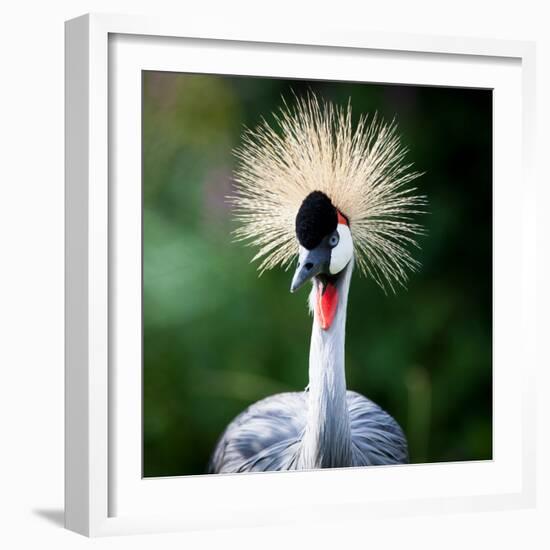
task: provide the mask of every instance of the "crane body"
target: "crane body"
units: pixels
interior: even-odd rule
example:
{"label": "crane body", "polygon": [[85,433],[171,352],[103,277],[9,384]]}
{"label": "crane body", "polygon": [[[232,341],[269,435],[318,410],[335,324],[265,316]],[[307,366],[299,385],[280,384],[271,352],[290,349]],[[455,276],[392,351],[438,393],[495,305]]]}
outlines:
{"label": "crane body", "polygon": [[[231,422],[220,439],[209,465],[210,473],[229,473],[252,471],[294,470],[407,463],[408,459],[407,441],[398,423],[387,413],[372,401],[358,393],[346,390],[344,353],[347,298],[353,265],[351,260],[339,282],[339,304],[329,330],[322,329],[319,314],[313,307],[313,323],[310,349],[308,390],[301,392],[287,392],[270,396],[252,405]],[[315,303],[318,290],[316,284],[311,290],[310,303]]]}
{"label": "crane body", "polygon": [[309,358],[309,385],[305,391],[282,393],[265,398],[253,404],[229,424],[218,441],[208,467],[209,473],[223,473],[351,467],[407,463],[408,457],[407,440],[399,424],[385,411],[366,397],[347,389],[345,371],[345,338],[348,295],[355,263],[382,286],[385,281],[393,291],[393,283],[404,284],[407,268],[414,270],[418,265],[404,245],[416,244],[413,237],[423,230],[409,219],[425,201],[404,186],[419,174],[407,172],[408,166],[401,163],[404,153],[395,134],[395,128],[374,122],[368,127],[362,118],[354,134],[351,127],[351,113],[322,107],[314,97],[300,103],[295,113],[283,112],[280,121],[282,136],[266,125],[245,139],[245,148],[238,154],[243,164],[237,177],[238,193],[233,199],[242,225],[237,236],[250,239],[262,248],[255,258],[263,257],[262,270],[290,262],[298,253],[298,263],[291,285],[291,293],[311,281],[309,306],[313,319]]}

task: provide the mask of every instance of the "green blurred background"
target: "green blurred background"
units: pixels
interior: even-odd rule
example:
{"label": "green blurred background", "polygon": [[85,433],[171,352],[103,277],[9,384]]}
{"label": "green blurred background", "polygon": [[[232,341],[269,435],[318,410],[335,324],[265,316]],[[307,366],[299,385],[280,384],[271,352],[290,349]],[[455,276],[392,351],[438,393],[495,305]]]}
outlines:
{"label": "green blurred background", "polygon": [[407,435],[413,463],[492,459],[492,93],[488,90],[310,81],[143,72],[143,312],[144,334],[143,407],[144,476],[167,476],[203,473],[218,437],[229,422],[250,403],[276,392],[301,390],[306,386],[311,319],[306,310],[307,289],[292,296],[289,291],[291,271],[273,270],[260,277],[250,261],[254,250],[232,241],[230,231],[235,228],[225,197],[232,191],[233,148],[239,145],[243,126],[254,127],[263,115],[272,122],[271,112],[281,106],[281,95],[291,101],[293,92],[300,95],[311,89],[323,98],[345,105],[350,97],[354,114],[377,112],[387,119],[397,118],[402,138],[416,169],[427,172],[416,182],[429,200],[429,213],[421,218],[429,233],[421,239],[421,272],[412,275],[408,289],[388,296],[356,271],[351,287],[348,315],[346,351],[348,387],[371,398],[397,419]]}

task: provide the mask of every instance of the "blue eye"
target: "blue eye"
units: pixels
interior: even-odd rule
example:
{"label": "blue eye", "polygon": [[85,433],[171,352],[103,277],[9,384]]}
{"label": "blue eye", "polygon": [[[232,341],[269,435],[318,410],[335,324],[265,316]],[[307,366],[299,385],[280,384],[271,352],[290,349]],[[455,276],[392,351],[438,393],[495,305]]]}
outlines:
{"label": "blue eye", "polygon": [[338,233],[334,233],[329,239],[328,243],[331,248],[333,248],[337,245],[339,241],[339,237]]}

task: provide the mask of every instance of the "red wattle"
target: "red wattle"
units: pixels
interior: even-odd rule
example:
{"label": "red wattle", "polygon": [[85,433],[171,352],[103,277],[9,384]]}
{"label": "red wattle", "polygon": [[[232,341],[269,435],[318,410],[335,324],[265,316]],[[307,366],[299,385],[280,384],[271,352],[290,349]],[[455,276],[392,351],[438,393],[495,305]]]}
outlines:
{"label": "red wattle", "polygon": [[338,303],[338,291],[335,285],[329,283],[323,293],[322,288],[318,289],[317,300],[317,312],[321,328],[325,330],[329,329],[333,321],[336,311]]}

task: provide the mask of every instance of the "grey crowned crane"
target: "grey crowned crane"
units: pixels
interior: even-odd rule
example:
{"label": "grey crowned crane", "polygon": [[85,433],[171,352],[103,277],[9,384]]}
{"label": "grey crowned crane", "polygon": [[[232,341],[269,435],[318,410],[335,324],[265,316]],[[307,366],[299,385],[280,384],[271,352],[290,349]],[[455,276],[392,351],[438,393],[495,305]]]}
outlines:
{"label": "grey crowned crane", "polygon": [[237,239],[245,240],[260,247],[254,259],[261,259],[260,271],[280,265],[287,268],[297,255],[298,264],[289,289],[294,293],[308,281],[312,283],[309,301],[313,322],[309,359],[309,384],[306,391],[283,393],[264,398],[252,405],[233,420],[220,437],[209,464],[209,473],[290,470],[406,463],[408,459],[407,441],[401,428],[392,417],[369,399],[346,388],[345,367],[345,330],[348,295],[354,264],[386,290],[406,285],[408,271],[415,271],[419,266],[409,250],[423,230],[412,218],[421,212],[426,201],[408,184],[419,175],[403,162],[407,150],[401,145],[395,124],[361,117],[354,130],[350,106],[341,108],[322,102],[310,94],[291,108],[285,104],[276,118],[278,128],[274,129],[265,120],[255,129],[245,132],[242,146],[237,151],[236,191],[231,199],[239,225]]}

